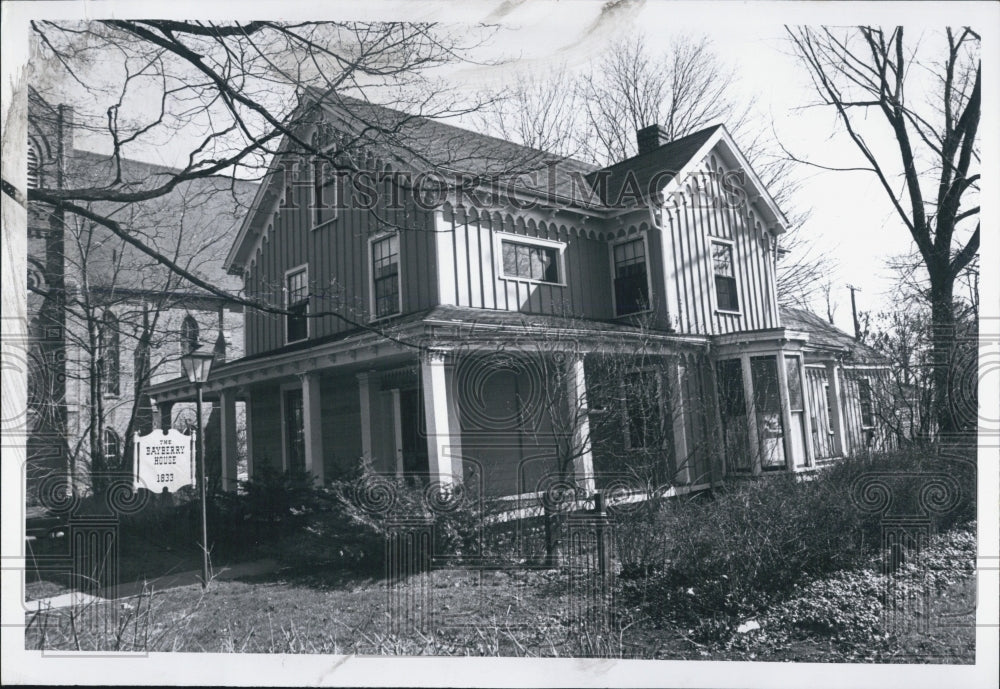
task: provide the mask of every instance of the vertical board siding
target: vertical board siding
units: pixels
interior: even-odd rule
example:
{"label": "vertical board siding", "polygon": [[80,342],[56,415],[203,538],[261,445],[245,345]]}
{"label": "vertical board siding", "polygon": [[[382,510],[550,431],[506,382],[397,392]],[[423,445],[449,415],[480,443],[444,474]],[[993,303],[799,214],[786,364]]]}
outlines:
{"label": "vertical board siding", "polygon": [[[666,279],[672,279],[677,290],[679,303],[673,306],[681,332],[710,335],[778,327],[776,301],[771,276],[773,269],[766,237],[768,232],[762,225],[755,211],[745,203],[738,207],[729,207],[720,180],[726,172],[715,156],[709,156],[692,174],[683,191],[666,210],[671,221],[665,225],[671,236],[666,239],[669,249]],[[714,300],[714,274],[711,257],[711,241],[714,237],[733,241],[733,257],[741,310],[739,315],[716,312]]]}
{"label": "vertical board siding", "polygon": [[[360,207],[356,190],[342,179],[336,183],[342,204],[334,219],[314,229],[312,206],[312,190],[307,172],[291,188],[290,204],[283,198],[277,202],[267,231],[246,274],[246,292],[280,308],[284,306],[284,272],[305,263],[309,265],[310,312],[334,312],[343,316],[327,315],[310,320],[310,340],[357,328],[350,321],[367,323],[370,300],[368,239],[376,233],[398,230],[400,234],[400,287],[403,314],[430,308],[437,302],[431,214],[416,207],[411,194],[406,189],[397,192],[401,208],[391,208],[392,178],[378,185],[380,193],[376,205],[371,210]],[[286,345],[283,315],[247,310],[247,355],[259,354]],[[282,180],[275,178],[271,182],[278,185]],[[385,168],[388,178],[392,168]]]}
{"label": "vertical board siding", "polygon": [[[555,222],[530,218],[481,214],[458,209],[444,211],[443,228],[450,233],[454,249],[452,265],[439,268],[454,272],[455,280],[454,304],[465,307],[590,318],[608,319],[613,317],[612,288],[608,242],[588,237],[582,230],[566,228]],[[563,255],[563,285],[547,284],[504,278],[501,273],[502,259],[497,253],[500,232],[566,243]]]}

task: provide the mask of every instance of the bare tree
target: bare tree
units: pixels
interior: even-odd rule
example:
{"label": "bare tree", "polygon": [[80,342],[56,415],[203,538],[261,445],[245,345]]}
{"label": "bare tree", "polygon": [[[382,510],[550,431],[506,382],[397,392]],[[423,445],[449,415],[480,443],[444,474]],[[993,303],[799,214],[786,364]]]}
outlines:
{"label": "bare tree", "polygon": [[[873,173],[915,244],[929,283],[930,326],[934,333],[932,348],[934,411],[939,432],[946,436],[961,432],[961,423],[956,417],[951,382],[959,378],[955,370],[956,322],[954,291],[956,280],[977,255],[980,239],[978,193],[979,171],[978,133],[981,93],[980,36],[968,27],[907,43],[901,26],[889,31],[865,26],[849,29],[787,28],[788,35],[811,77],[821,105],[833,107],[839,121],[867,164],[855,169]],[[885,154],[873,143],[887,132],[896,146],[893,155]],[[883,127],[874,131],[873,112]]]}
{"label": "bare tree", "polygon": [[[44,183],[29,191],[29,200],[47,203],[103,226],[137,250],[170,269],[193,286],[269,313],[284,313],[284,308],[253,296],[223,290],[146,243],[113,218],[86,205],[93,202],[134,203],[162,197],[186,182],[222,174],[234,179],[263,179],[276,155],[291,162],[275,172],[284,176],[297,159],[320,159],[333,171],[360,171],[375,148],[424,172],[467,169],[479,175],[503,176],[543,161],[505,160],[488,152],[462,148],[443,141],[428,154],[426,122],[469,113],[479,107],[465,96],[446,87],[434,69],[460,60],[489,34],[489,30],[449,29],[431,24],[410,23],[256,22],[223,24],[195,21],[105,21],[82,23],[33,22],[35,80],[47,101],[73,100],[79,127],[104,141],[111,150],[110,161],[118,171],[106,184],[55,187]],[[146,158],[154,148],[169,148],[177,152],[176,169],[160,172],[138,184],[120,174],[122,160]],[[322,108],[334,109],[340,118],[337,136],[305,140],[301,133],[316,126]],[[368,323],[336,310],[309,313],[310,318],[331,316],[368,330]],[[494,163],[488,170],[481,169],[484,155]],[[370,107],[368,100],[376,100],[387,108]]]}
{"label": "bare tree", "polygon": [[808,306],[815,298],[823,277],[834,267],[827,257],[820,256],[805,236],[795,231],[808,216],[793,203],[799,185],[790,173],[792,163],[755,114],[755,101],[740,101],[734,95],[738,74],[721,61],[707,37],[682,37],[654,50],[641,35],[619,41],[597,56],[589,68],[574,74],[564,64],[545,75],[520,75],[507,89],[496,95],[477,115],[478,128],[560,157],[573,157],[598,166],[613,164],[637,154],[636,131],[654,123],[662,126],[672,141],[714,124],[725,123],[778,204],[784,208],[793,230],[782,238],[777,267],[778,296],[783,305]]}

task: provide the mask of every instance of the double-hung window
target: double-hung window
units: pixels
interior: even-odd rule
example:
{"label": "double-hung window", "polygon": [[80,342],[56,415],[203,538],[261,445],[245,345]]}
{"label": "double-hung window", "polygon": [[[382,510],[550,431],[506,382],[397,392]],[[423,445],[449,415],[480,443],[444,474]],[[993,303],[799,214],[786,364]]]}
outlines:
{"label": "double-hung window", "polygon": [[371,264],[373,307],[372,311],[376,319],[398,314],[401,310],[400,297],[399,270],[399,234],[393,234],[371,241]]}
{"label": "double-hung window", "polygon": [[736,312],[740,311],[733,257],[733,245],[727,242],[711,241],[716,298],[716,308],[721,311]]}
{"label": "double-hung window", "polygon": [[860,407],[862,426],[866,428],[874,427],[874,410],[872,390],[870,382],[867,378],[859,378],[857,382],[858,388]]}
{"label": "double-hung window", "polygon": [[308,338],[308,320],[307,316],[309,300],[308,283],[308,270],[306,266],[289,272],[286,276],[286,342],[291,343]]}
{"label": "double-hung window", "polygon": [[649,293],[648,272],[644,238],[639,238],[613,245],[614,290],[616,315],[623,316],[647,310],[649,306]]}
{"label": "double-hung window", "polygon": [[503,277],[510,279],[529,280],[546,283],[558,284],[562,283],[561,266],[561,245],[553,242],[536,240],[519,241],[503,238],[500,242],[501,249]]}

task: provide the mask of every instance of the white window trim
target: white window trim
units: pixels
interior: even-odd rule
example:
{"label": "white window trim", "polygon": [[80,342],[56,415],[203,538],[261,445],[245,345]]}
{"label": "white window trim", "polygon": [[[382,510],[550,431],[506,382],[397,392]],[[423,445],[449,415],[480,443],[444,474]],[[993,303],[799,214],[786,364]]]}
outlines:
{"label": "white window trim", "polygon": [[[396,231],[387,231],[369,237],[367,248],[367,263],[369,298],[369,323],[386,320],[400,316],[403,312],[402,304],[403,286],[402,236]],[[397,295],[397,312],[380,317],[376,315],[376,310],[373,245],[378,242],[394,235],[399,236],[397,259],[397,280],[398,284]]]}
{"label": "white window trim", "polygon": [[659,447],[633,447],[631,443],[630,424],[630,417],[628,413],[628,402],[626,385],[624,381],[621,390],[621,412],[623,420],[623,435],[626,452],[638,452],[654,450],[664,451],[670,449],[664,430],[664,425],[666,421],[665,414],[667,407],[665,400],[663,371],[653,366],[637,369],[636,374],[653,373],[655,377],[657,401],[659,406],[661,427],[660,432],[660,438],[661,442]]}
{"label": "white window trim", "polygon": [[[502,280],[516,282],[563,287],[568,286],[565,266],[565,253],[567,244],[561,241],[532,237],[513,233],[496,231],[494,235],[494,252],[497,276]],[[508,275],[504,272],[502,243],[505,241],[517,244],[532,245],[547,248],[557,249],[557,272],[558,282],[553,282]]]}
{"label": "white window trim", "polygon": [[[311,170],[310,170],[312,182],[311,189],[312,208],[311,210],[312,230],[315,231],[328,226],[335,222],[339,217],[339,176],[335,170],[331,179],[324,187],[332,188],[333,200],[332,216],[328,219],[320,223],[315,223],[318,200],[316,192],[316,163],[324,160],[322,157],[314,156],[311,161]],[[334,145],[330,145],[327,150],[332,149]]]}
{"label": "white window trim", "polygon": [[[309,270],[308,263],[304,263],[285,271],[284,276],[282,289],[283,295],[283,303],[286,311],[289,307],[288,277],[300,271],[305,271],[305,281],[307,289],[307,295],[309,294]],[[288,341],[288,314],[284,315],[284,338],[285,344],[292,344],[310,339],[312,335],[311,320],[308,315],[311,311],[311,297],[307,297],[306,304],[306,337],[301,339],[292,341]]]}
{"label": "white window trim", "polygon": [[[731,253],[733,274],[733,278],[736,290],[737,303],[741,305],[745,304],[741,293],[737,265],[737,254],[734,240],[719,237],[709,236],[710,245],[714,243],[724,244],[729,246]],[[730,315],[742,316],[742,309],[733,310],[720,308],[718,298],[715,282],[716,273],[715,272],[714,262],[710,251],[708,257],[712,276],[711,285],[715,313]]]}
{"label": "white window trim", "polygon": [[[653,295],[648,232],[644,230],[637,235],[633,234],[613,241],[609,245],[609,258],[612,299],[612,306],[614,310],[615,318],[625,318],[637,316],[653,312]],[[649,302],[648,308],[622,315],[617,313],[617,296],[615,288],[615,270],[614,247],[634,241],[641,238],[643,242],[645,258],[647,285],[647,298]]]}

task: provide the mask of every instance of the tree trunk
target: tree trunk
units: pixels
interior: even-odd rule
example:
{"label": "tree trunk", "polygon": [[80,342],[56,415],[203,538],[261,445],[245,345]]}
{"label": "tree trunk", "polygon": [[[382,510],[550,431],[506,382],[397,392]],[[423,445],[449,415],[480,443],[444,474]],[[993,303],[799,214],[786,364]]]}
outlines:
{"label": "tree trunk", "polygon": [[931,359],[932,369],[933,412],[936,422],[938,439],[943,442],[955,440],[960,428],[955,414],[951,386],[955,361],[956,339],[955,316],[953,297],[954,281],[947,276],[939,277],[932,272],[931,277],[931,321],[932,343]]}

